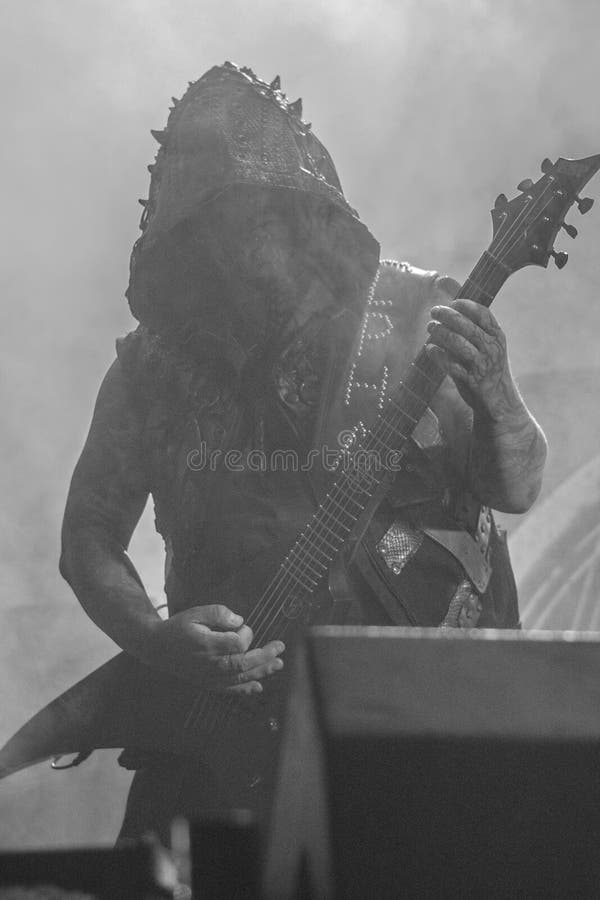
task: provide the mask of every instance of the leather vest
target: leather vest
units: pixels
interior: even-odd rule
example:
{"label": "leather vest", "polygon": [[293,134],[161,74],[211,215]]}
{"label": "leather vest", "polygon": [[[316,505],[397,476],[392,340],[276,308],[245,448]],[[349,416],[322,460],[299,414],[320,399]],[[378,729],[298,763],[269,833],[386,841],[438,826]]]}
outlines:
{"label": "leather vest", "polygon": [[[310,517],[331,476],[328,467],[347,441],[371,424],[386,394],[421,347],[430,306],[446,297],[456,283],[405,264],[383,262],[362,321],[347,310],[313,316],[295,336],[268,359],[237,359],[234,347],[210,354],[198,364],[141,327],[117,343],[117,352],[144,420],[145,462],[155,504],[156,526],[166,544],[166,591],[171,614],[214,595],[236,574],[243,576],[249,594],[257,595]],[[405,624],[435,626],[519,627],[516,592],[504,539],[488,513],[466,492],[470,412],[447,380],[414,433],[392,487],[373,518],[363,539],[345,559],[351,600],[342,605],[345,621],[360,624]],[[488,581],[477,588],[465,570],[465,554],[484,528]],[[464,550],[438,541],[439,534],[459,535]]]}

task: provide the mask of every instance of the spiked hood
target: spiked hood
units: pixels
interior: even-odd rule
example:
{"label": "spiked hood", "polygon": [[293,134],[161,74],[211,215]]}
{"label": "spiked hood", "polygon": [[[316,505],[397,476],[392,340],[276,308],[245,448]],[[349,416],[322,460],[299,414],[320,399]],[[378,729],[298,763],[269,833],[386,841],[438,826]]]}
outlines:
{"label": "spiked hood", "polygon": [[174,98],[166,129],[152,132],[160,146],[155,161],[149,168],[151,173],[150,189],[140,224],[142,232],[132,251],[129,288],[127,294],[133,315],[152,326],[153,310],[167,305],[167,299],[155,295],[166,290],[156,285],[160,271],[165,269],[167,259],[181,252],[181,225],[202,215],[204,205],[224,190],[235,185],[250,185],[281,189],[328,201],[346,216],[352,235],[350,253],[355,253],[358,245],[374,274],[380,247],[345,199],[339,179],[330,155],[313,133],[310,124],[303,121],[301,100],[290,103],[282,91],[279,76],[269,84],[261,80],[250,70],[227,63],[211,69],[189,87],[180,102]]}

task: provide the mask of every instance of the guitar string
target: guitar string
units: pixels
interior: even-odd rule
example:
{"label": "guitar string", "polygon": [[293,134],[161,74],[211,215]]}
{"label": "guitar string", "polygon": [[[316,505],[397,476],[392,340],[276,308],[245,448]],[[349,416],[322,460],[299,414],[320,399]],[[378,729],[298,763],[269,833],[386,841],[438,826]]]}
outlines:
{"label": "guitar string", "polygon": [[[374,431],[372,438],[376,443],[383,442],[383,446],[387,449],[391,449],[387,445],[386,438],[390,436],[392,432],[395,433],[400,430],[397,425],[402,423],[402,417],[405,410],[400,410],[400,421],[396,421],[397,417],[390,422],[390,421],[385,422],[389,434],[380,437],[381,428]],[[497,264],[495,259],[491,259],[492,265],[488,265],[488,273],[485,272],[485,267],[480,267],[480,271],[478,274],[478,280],[479,284],[475,282],[475,279],[470,275],[468,280],[475,285],[476,288],[481,287],[482,283],[487,287],[489,280],[489,274],[495,272]],[[265,621],[261,622],[262,627],[258,628],[256,632],[256,638],[259,642],[262,636],[261,632],[267,632],[274,619],[272,619],[271,622]],[[290,567],[289,575],[296,581],[298,580],[296,576],[298,565],[307,560],[300,558],[296,567],[294,568]],[[344,506],[336,502],[336,497],[330,495],[330,499],[332,499],[340,509],[353,519],[352,513]],[[510,228],[509,233],[502,236],[502,240],[497,241],[498,248],[502,248],[502,241],[506,245],[510,236]],[[286,622],[283,626],[283,631],[278,633],[279,636],[287,630],[290,622]],[[526,216],[529,210],[526,207],[522,212],[519,218]],[[285,581],[282,580],[278,587],[281,588],[285,587]],[[274,618],[278,615],[278,610],[274,610]],[[355,502],[354,496],[349,498],[351,502]],[[300,551],[305,550],[305,547],[297,547]],[[514,222],[511,226],[514,232],[515,227],[516,227]],[[337,516],[333,515],[334,521],[338,520]],[[271,633],[270,638],[272,639],[276,636]],[[477,265],[473,271],[477,272]],[[275,596],[273,599],[277,600],[280,599]],[[501,259],[500,254],[496,259]],[[265,599],[268,599],[268,591]],[[309,552],[308,558],[311,559]],[[292,552],[289,556],[293,556]],[[485,291],[481,288],[483,293]],[[289,584],[289,577],[288,579],[288,586]],[[342,489],[342,495],[344,493]],[[331,515],[331,510],[329,514]]]}
{"label": "guitar string", "polygon": [[[333,484],[317,512],[288,555],[284,564],[286,571],[281,573],[282,577],[288,576],[297,581],[297,573],[315,547],[319,550],[319,540],[328,540],[327,546],[334,552],[333,560],[341,547],[341,543],[336,539],[337,546],[331,542],[330,537],[337,537],[330,527],[331,521],[340,524],[348,534],[353,528],[341,520],[340,515],[345,514],[355,523],[358,519],[351,514],[348,504],[358,502],[351,492],[351,484],[348,480],[348,473],[343,473],[341,478]],[[262,607],[259,611],[262,618],[254,619],[253,629],[260,640],[269,626],[270,603],[274,598],[271,591],[263,599]],[[286,585],[280,581],[270,587],[276,590]],[[311,593],[317,585],[301,585]],[[331,509],[332,504],[341,511],[337,513]],[[327,568],[321,574],[321,579],[326,574]],[[376,483],[376,479],[371,475],[372,480]],[[289,563],[290,557],[294,562]],[[362,490],[367,491],[366,486]]]}
{"label": "guitar string", "polygon": [[[503,262],[502,252],[518,226],[520,219],[530,216],[533,222],[549,204],[547,203],[534,216],[530,215],[540,201],[549,190],[553,190],[553,182],[550,182],[536,199],[526,204],[520,213],[501,237],[490,245],[496,252],[496,256],[489,250],[485,251],[484,255],[478,262],[458,293],[459,296],[466,284],[471,283],[479,293],[484,294],[491,302],[495,295],[489,295],[485,289],[491,281],[491,277],[498,269],[498,265]],[[388,421],[386,423],[389,433],[386,437],[381,437],[375,431],[371,435],[371,440],[382,444],[386,450],[390,449],[385,442],[387,437],[398,431],[397,425]],[[306,562],[306,558],[299,559],[295,569],[289,566],[289,574],[297,581],[296,572],[299,565]],[[349,510],[336,503],[350,518],[354,518]],[[337,517],[329,511],[329,515],[337,522]],[[270,599],[267,591],[264,601]],[[302,551],[307,547],[298,547]],[[421,364],[421,372],[425,374]],[[478,301],[483,305],[488,305],[480,301]],[[502,283],[507,279],[503,278]],[[354,498],[349,498],[354,502]]]}
{"label": "guitar string", "polygon": [[[206,706],[214,698],[207,692],[198,696],[189,713],[184,728],[188,726],[191,720],[196,719],[199,714],[203,714],[206,719]],[[214,695],[218,706],[230,705],[238,699],[231,696],[224,698],[222,694]],[[281,582],[281,575],[286,573],[289,577],[290,572],[282,573],[280,569],[274,578],[272,583],[269,587],[277,588],[278,587],[286,587],[285,582]],[[302,542],[302,538],[306,536],[304,532],[293,549],[294,551]],[[260,627],[254,636],[253,642],[260,639]],[[207,722],[203,723],[205,730],[210,730],[211,724]],[[305,584],[300,583],[304,590],[308,589]],[[294,580],[298,582],[298,578],[294,575]],[[310,541],[304,543],[310,545]],[[305,532],[309,529],[307,525]],[[288,557],[292,554],[290,550]],[[226,714],[226,709],[222,711]],[[281,583],[276,584],[277,580]],[[304,550],[305,546],[300,548]],[[277,576],[280,576],[278,580]]]}
{"label": "guitar string", "polygon": [[[362,512],[364,505],[357,498],[353,484],[347,472],[342,472],[342,476],[331,487],[313,518],[288,555],[282,566],[286,572],[277,573],[283,576],[287,575],[294,580],[298,580],[298,571],[302,572],[302,565],[306,564],[307,558],[314,562],[314,556],[310,557],[310,551],[316,547],[309,537],[313,536],[317,542],[316,549],[320,550],[318,541],[326,534],[331,536],[330,521],[334,522],[349,532],[359,517],[351,511],[350,503]],[[253,611],[254,616],[251,624],[259,640],[269,625],[268,616],[271,611],[270,606],[273,596],[273,592],[282,587],[281,578],[271,584]],[[371,493],[363,484],[366,479],[370,479],[370,487],[376,489],[379,482],[371,473],[356,472],[354,477],[358,478],[357,485],[370,499]],[[389,429],[389,438],[394,430],[398,433],[398,422],[394,422]],[[339,515],[346,515],[353,524],[343,522]],[[422,407],[421,416],[426,404],[424,398],[420,397]],[[314,586],[303,584],[304,589],[311,591]],[[328,547],[337,553],[339,549],[328,543]],[[323,566],[322,578],[327,571]]]}
{"label": "guitar string", "polygon": [[[327,523],[316,522],[318,529],[311,528],[313,521],[312,519],[305,528],[302,534],[288,555],[288,568],[284,571],[280,568],[265,592],[262,600],[274,599],[278,602],[277,590],[288,587],[290,578],[304,590],[313,590],[318,585],[318,581],[308,585],[298,576],[299,564],[306,561],[306,556],[290,564],[289,560],[295,552],[308,553],[311,560],[310,551],[315,549],[323,553],[330,562],[334,558],[324,553],[318,544],[311,543],[311,532],[316,539],[327,540],[319,530],[321,525],[324,532],[330,536],[333,534]],[[205,692],[197,697],[188,715],[184,728],[188,728],[201,714],[205,719],[203,730],[211,730],[212,724],[207,718],[207,706],[216,699],[215,707],[231,706],[239,698],[232,695],[227,697],[222,694]],[[352,496],[343,495],[343,485],[334,485],[338,490],[340,500],[347,499],[356,502]],[[261,630],[260,625],[253,639],[253,643],[260,639]],[[336,553],[340,549],[328,542],[328,546]],[[341,502],[337,504],[340,509],[350,515]],[[323,566],[323,572],[319,574],[319,581],[327,570]],[[220,709],[224,716],[228,709]],[[269,598],[269,588],[273,589]],[[336,515],[331,517],[337,522]],[[366,488],[361,488],[362,492],[366,492]],[[338,497],[334,497],[337,503]],[[353,516],[353,522],[357,521]],[[267,607],[267,613],[271,611]],[[256,608],[252,611],[256,613]],[[208,712],[210,716],[210,708]]]}
{"label": "guitar string", "polygon": [[[556,197],[555,188],[555,179],[552,178],[537,198],[531,200],[531,209],[528,209],[529,204],[525,205],[519,214],[513,221],[507,232],[494,248],[499,253],[503,252],[503,247],[511,238],[516,228],[520,226],[520,220],[532,212],[535,207],[543,198],[546,193],[550,190]],[[482,255],[490,258],[485,260],[493,271],[497,263],[501,263],[504,261],[499,254],[496,258],[489,249]],[[551,199],[532,217],[531,222],[535,221],[553,200]],[[471,276],[467,277],[465,284],[471,280]],[[481,258],[476,265],[473,272],[481,262]],[[494,240],[491,241],[490,247],[494,246]]]}
{"label": "guitar string", "polygon": [[[244,705],[244,699],[230,693],[226,698],[223,694],[215,697],[216,702],[212,710],[214,717],[210,723],[209,728],[214,724],[218,726],[226,721],[232,710],[232,706],[239,704]],[[274,582],[278,580],[279,584],[271,586],[285,590],[289,585],[289,572],[281,572],[281,569],[273,580]],[[311,546],[310,541],[302,542],[300,538],[293,549],[299,548],[302,552],[306,550],[306,545]],[[196,718],[200,713],[204,713],[205,709],[199,709],[196,705],[191,713],[192,718]],[[262,640],[261,633],[262,629],[259,626],[254,636],[253,642]],[[283,623],[283,629],[277,634],[284,634],[290,621],[288,620],[284,623],[279,622],[280,628]],[[201,707],[207,707],[202,696],[200,702]],[[309,521],[309,525],[301,537],[306,537],[305,533],[311,524]],[[281,597],[274,596],[276,603]],[[334,485],[333,487],[341,488],[343,485]],[[294,575],[294,582],[298,581],[298,577]],[[309,590],[306,586],[301,584],[304,590]],[[266,623],[266,629],[270,627],[271,623]],[[277,617],[277,609],[275,609],[275,620]],[[343,491],[339,491],[342,498],[343,496]],[[331,533],[329,528],[326,533]],[[324,577],[324,571],[320,577]],[[269,639],[275,639],[274,635]],[[280,576],[279,580],[276,576]]]}
{"label": "guitar string", "polygon": [[[400,423],[395,422],[387,424],[388,430],[389,433],[384,437],[380,437],[378,434],[372,435],[375,441],[383,440],[386,451],[390,451],[392,448],[388,447],[385,442],[386,438],[392,437],[394,433],[399,430],[397,426]],[[492,261],[491,265],[487,274],[482,274],[484,284],[489,280],[489,276],[490,272],[494,272],[497,267],[496,261]],[[528,210],[525,208],[512,224],[509,230],[509,234],[511,229],[513,230],[514,231],[518,223],[518,219],[523,217],[527,215]],[[263,603],[267,602],[271,599],[268,594],[268,588],[264,595],[262,599]],[[261,604],[260,600],[253,612],[258,612]],[[470,275],[465,284],[469,281],[475,285],[474,278],[473,280]],[[505,235],[503,239],[505,244],[506,244],[509,237],[508,235]],[[344,512],[348,515],[352,517],[350,511],[344,508]],[[421,372],[428,378],[428,373],[423,371],[421,367]],[[502,241],[499,241],[498,244],[499,248],[502,249]],[[335,521],[337,521],[336,516],[330,513]],[[382,418],[377,424],[384,422]],[[535,200],[534,206],[539,201]],[[338,498],[333,498],[335,503]],[[294,572],[292,569],[291,573],[293,577]],[[425,402],[424,398],[419,398],[424,402]],[[305,560],[299,560],[299,563],[303,562]],[[327,497],[325,503],[321,506],[326,505]],[[459,291],[459,295],[462,289],[462,287]],[[295,550],[297,545],[292,549]],[[369,448],[363,448],[367,450],[371,448]],[[426,360],[421,360],[422,363]],[[404,438],[408,437],[405,434]],[[321,507],[318,511],[321,512]],[[475,267],[474,271],[478,267]],[[288,555],[291,556],[291,553]],[[501,257],[497,257],[498,259]],[[437,381],[437,377],[435,380]]]}
{"label": "guitar string", "polygon": [[[356,518],[351,511],[348,503],[355,505],[362,510],[363,506],[356,498],[356,487],[370,498],[371,493],[364,485],[365,480],[369,478],[369,485],[375,489],[380,482],[370,472],[354,471],[355,483],[350,480],[347,472],[342,472],[342,477],[330,489],[319,509],[309,524],[310,530],[317,540],[323,535],[319,533],[319,526],[325,529],[327,534],[331,534],[328,520],[339,522],[339,514],[330,508],[332,504],[344,513],[354,522]],[[295,576],[298,565],[306,562],[306,551],[310,551],[314,546],[303,533],[288,556],[295,556],[294,565],[291,569],[291,575]],[[267,616],[270,611],[268,604],[273,598],[270,589],[275,589],[283,586],[279,583],[270,585],[262,599],[262,605],[267,606],[266,610]],[[263,616],[263,622],[256,618],[253,624],[259,638],[268,624]],[[394,432],[398,433],[400,420],[388,425],[389,433],[388,438]],[[423,397],[419,397],[421,409],[414,412],[422,414],[427,404]],[[252,612],[260,611],[261,601]],[[340,548],[333,548],[329,542],[328,546],[336,552]],[[327,520],[319,522],[318,515]],[[401,415],[407,416],[404,410]],[[379,425],[384,424],[380,420]]]}
{"label": "guitar string", "polygon": [[[325,522],[320,522],[318,517],[331,516],[336,523],[341,524],[336,516],[326,508],[327,500],[333,501],[345,514],[354,519],[352,515],[344,505],[337,504],[337,497],[331,497],[331,491],[341,489],[342,499],[356,503],[356,499],[352,495],[344,496],[344,488],[346,484],[346,480],[343,476],[339,482],[335,482],[326,497],[325,502],[320,505],[319,509],[313,518],[308,524],[286,558],[287,564],[282,565],[263,594],[253,612],[260,614],[261,604],[268,616],[268,607],[278,603],[282,599],[282,595],[277,596],[278,592],[285,590],[289,585],[290,577],[304,588],[306,592],[312,593],[325,574],[326,569],[321,575],[316,584],[309,579],[314,586],[310,587],[302,584],[302,579],[297,576],[291,568],[290,559],[295,552],[305,553],[311,545],[306,535],[310,536],[312,525],[312,532],[317,539],[324,537],[318,533],[319,525],[323,525],[327,533],[332,533]],[[511,231],[514,232],[518,226],[520,219],[531,213],[539,201],[547,191],[553,189],[550,183],[532,204],[531,210],[527,209],[529,205],[525,206],[521,213],[515,218],[507,232],[494,248],[497,255],[493,256],[489,251],[485,251],[484,255],[477,263],[457,294],[459,294],[469,282],[474,285],[476,290],[483,294],[487,294],[482,285],[488,286],[492,276],[507,254],[503,251],[511,237]],[[367,438],[382,443],[386,450],[391,450],[386,443],[386,438],[381,437],[377,434],[378,426],[384,425],[390,432],[386,437],[392,437],[398,430],[396,426],[389,422],[382,415]],[[272,619],[263,619],[254,632],[253,643],[260,642],[276,620],[280,611],[274,606]],[[301,569],[301,565],[311,558],[309,550],[308,554],[295,561],[295,565]],[[283,628],[281,634],[286,632],[291,623],[288,618],[285,623],[279,623]],[[532,217],[532,221],[542,213],[551,200],[550,200]],[[477,275],[477,283],[472,276],[477,270],[478,266],[482,266]],[[205,700],[213,695],[206,693],[199,697]],[[197,718],[191,711],[187,721]],[[234,700],[229,696],[226,706],[230,706]],[[420,367],[416,367],[427,377],[429,376]],[[485,257],[484,265],[480,264]],[[426,398],[420,398],[424,403]],[[332,549],[330,543],[326,544]],[[404,411],[400,410],[401,416]],[[369,447],[363,448],[368,451]],[[220,699],[223,695],[218,695]],[[226,714],[227,710],[222,710]],[[437,372],[435,375],[437,381]],[[493,241],[490,246],[494,245]],[[335,552],[339,552],[339,548]]]}
{"label": "guitar string", "polygon": [[[502,261],[502,256],[499,251],[503,249],[502,245],[506,246],[511,236],[511,230],[514,232],[518,225],[520,219],[526,216],[530,211],[526,206],[520,214],[513,222],[507,231],[494,247],[497,256],[493,257],[489,251],[486,251],[489,257],[484,257],[484,266],[481,265],[482,259],[478,262],[458,293],[460,294],[468,282],[472,283],[477,291],[481,293],[486,294],[483,284],[487,288],[490,277],[496,271],[498,263]],[[310,540],[301,541],[306,535],[303,533],[288,555],[288,567],[286,572],[287,578],[272,579],[274,583],[270,585],[274,592],[269,598],[269,589],[266,590],[262,599],[264,607],[268,609],[268,604],[271,599],[277,601],[282,598],[276,596],[278,587],[280,589],[289,586],[289,581],[290,577],[299,584],[311,593],[315,589],[302,584],[302,578],[296,575],[299,568],[301,573],[301,565],[308,559],[315,560],[310,555]],[[262,636],[261,632],[266,632],[269,628],[271,623],[264,619],[257,629],[254,636],[254,641],[258,641],[262,640]],[[340,510],[354,520],[354,516],[350,512],[345,506],[337,503],[337,498],[329,492],[328,499],[336,504]],[[387,422],[382,418],[376,425],[385,424],[390,432],[389,436],[398,431],[397,423]],[[382,441],[385,448],[388,449],[385,437],[380,438],[375,429],[370,436],[377,442]],[[320,508],[319,512],[324,516],[329,515],[333,517],[334,521],[339,522],[337,516],[332,514],[330,510]],[[304,559],[299,555],[294,569],[290,561],[296,552],[301,553],[305,552]],[[288,618],[283,625],[283,629],[281,633],[285,633],[291,623]],[[551,186],[548,186],[536,200],[533,204],[534,209],[539,200]],[[353,503],[357,502],[351,494],[349,497],[343,496],[343,499],[348,499]],[[260,612],[260,600],[253,612]],[[330,530],[325,522],[323,524],[326,530],[329,534]],[[315,533],[316,538],[322,537],[316,530]],[[314,524],[318,527],[321,523],[315,520]],[[477,282],[473,276],[477,271]],[[423,402],[425,402],[424,398],[419,398]],[[547,204],[545,204],[542,211],[546,208]],[[404,411],[400,409],[401,416]],[[344,495],[343,489],[340,494]],[[275,618],[277,615],[277,611],[275,611]],[[326,571],[320,576],[323,577]],[[345,486],[343,482],[341,488]],[[309,551],[306,556],[307,549]],[[275,639],[272,635],[271,639]],[[338,488],[338,485],[333,486]],[[479,273],[477,270],[479,266]],[[421,369],[422,373],[425,374]]]}
{"label": "guitar string", "polygon": [[[279,622],[280,629],[277,633],[278,637],[283,637],[287,631],[292,622],[288,619],[284,622]],[[225,708],[221,709],[222,716],[220,717],[226,719],[228,714],[231,710],[231,707],[235,701],[231,698],[227,698],[229,702],[225,704]],[[377,434],[377,430],[381,430],[380,428],[373,431],[373,438],[377,440],[383,440],[384,446],[388,446],[385,443],[385,438],[379,439]],[[477,284],[472,276],[469,276],[468,281],[475,285],[476,289],[480,289],[479,285]],[[392,428],[395,433],[397,429],[395,424],[388,422],[384,422],[387,426]],[[346,508],[337,504],[340,509],[347,514],[352,518],[354,518],[350,512],[345,509]],[[218,715],[215,714],[215,718],[214,725],[218,725]],[[351,502],[356,503],[356,499],[351,496],[345,499],[351,499]],[[286,583],[282,582],[278,587],[284,587]],[[404,415],[405,411],[400,408],[400,414]],[[495,263],[491,268],[492,273],[495,269]],[[306,546],[304,547],[298,547],[299,550],[305,550]],[[484,274],[483,279],[483,283],[486,283],[486,278]],[[379,426],[382,424],[381,420],[377,423]],[[275,634],[271,635],[271,639],[275,638]],[[296,577],[294,577],[294,581],[300,580]],[[473,271],[474,273],[477,269],[477,265]],[[307,543],[309,547],[311,542],[304,542]],[[484,268],[482,267],[481,271],[483,274]],[[205,727],[209,723],[203,723]],[[419,398],[423,401],[424,403],[423,398]],[[505,244],[507,239],[505,237]],[[480,290],[485,293],[483,289]],[[309,559],[311,558],[309,553]],[[293,548],[295,551],[296,547]],[[235,699],[238,700],[237,696]],[[300,559],[300,564],[302,561]],[[336,517],[333,518],[336,520]],[[312,571],[314,572],[314,568]],[[301,578],[300,581],[301,584]],[[212,708],[215,709],[215,707]]]}
{"label": "guitar string", "polygon": [[[490,257],[485,257],[483,267],[480,260],[472,272],[466,280],[465,285],[469,282],[481,293],[486,293],[483,285],[487,286],[490,274],[493,274],[497,270],[498,262],[502,262],[501,254],[503,250],[503,245],[506,245],[519,224],[519,220],[531,213],[530,204],[527,204],[507,229],[496,242],[491,245],[498,254],[495,258],[489,250],[485,252]],[[533,208],[551,187],[550,183],[533,203]],[[477,282],[473,275],[477,271]],[[391,427],[396,431],[396,423]],[[347,515],[352,515],[348,510]],[[460,295],[461,290],[457,291]]]}
{"label": "guitar string", "polygon": [[[292,623],[287,618],[286,622],[280,623],[280,630],[278,634],[279,637],[283,637]],[[487,280],[485,274],[485,268],[480,266],[480,273],[478,273],[478,281],[481,277],[483,279],[483,283],[486,283]],[[469,276],[469,281],[475,285],[476,289],[480,289],[484,292],[481,287],[482,281],[479,281],[479,285],[472,276]],[[386,424],[393,429],[394,432],[398,431],[397,426],[395,422],[387,422]],[[339,504],[337,504],[343,512],[345,512],[352,518],[352,514]],[[383,440],[385,446],[385,437],[380,439],[376,431],[373,436],[377,440]],[[406,413],[405,409],[400,409],[400,415],[405,417]],[[227,710],[223,708],[222,712],[222,716],[225,717]],[[350,495],[349,499],[354,503],[358,502]],[[490,267],[492,272],[495,270],[495,263]],[[306,549],[306,546],[297,548],[302,551]],[[294,580],[296,581],[299,580],[295,577],[296,573],[293,570]],[[423,403],[424,399],[420,397],[416,398]],[[477,265],[473,271],[473,272],[477,272]],[[309,547],[311,542],[307,542]],[[381,421],[377,424],[381,425]],[[283,587],[282,583],[279,587]],[[378,431],[382,430],[379,427]],[[231,705],[232,701],[231,700],[229,705]],[[507,239],[505,237],[505,244]],[[300,563],[303,561],[301,558]],[[426,360],[422,360],[423,363]],[[335,498],[333,498],[333,499],[335,503]],[[314,568],[312,571],[314,572]],[[460,294],[460,289],[459,292]],[[335,521],[335,516],[334,519]]]}
{"label": "guitar string", "polygon": [[[497,261],[501,261],[500,255],[494,258],[487,250],[490,257],[491,266],[488,262],[488,273],[485,272],[485,265],[481,267],[481,259],[476,265],[465,283],[466,284],[470,281],[480,293],[487,293],[481,285],[485,284],[487,288],[490,274],[493,274],[497,267]],[[290,560],[296,550],[301,552],[306,550],[310,545],[310,541],[303,541],[299,540],[294,546],[288,555],[288,567],[287,574],[289,583],[289,577],[292,577],[294,581],[298,583],[311,593],[315,589],[302,584],[302,578],[296,574],[298,569],[302,572],[301,566],[302,562],[306,564],[306,557],[303,559],[301,558],[297,561],[295,569],[291,565]],[[336,498],[329,492],[327,499],[335,503],[341,511],[350,517],[354,522],[355,518],[346,507],[338,503]],[[385,437],[379,438],[377,431],[382,429],[374,429],[370,436],[372,440],[379,442],[381,441],[386,450],[392,449],[387,446]],[[378,425],[384,424],[394,433],[398,431],[396,424],[390,422],[386,422],[385,419],[381,419],[377,424]],[[263,628],[258,628],[255,636],[255,640],[261,640],[261,635],[260,634],[261,630],[268,630],[270,623],[264,621]],[[345,527],[339,520],[337,516],[332,514],[331,510],[320,510],[323,516],[328,515],[332,516],[335,521]],[[520,215],[511,226],[514,231],[519,218],[527,215],[528,210],[525,208]],[[285,623],[279,623],[284,625],[280,633],[278,634],[285,634],[290,624],[289,618]],[[273,589],[277,587],[281,588],[285,587],[285,581],[280,580],[280,584],[278,585],[273,584]],[[476,281],[472,276],[477,270],[478,266],[480,266],[480,271],[477,275],[479,281]],[[504,244],[508,242],[510,234],[510,228],[508,234],[503,236]],[[344,496],[344,499],[348,499],[354,503],[358,503],[351,494],[349,497]],[[263,598],[266,602],[268,599],[268,589]],[[500,248],[502,243],[500,240],[498,243],[498,248]],[[308,552],[308,559],[314,560]],[[312,569],[313,573],[320,579],[317,573]],[[327,525],[323,523],[325,528],[329,532]],[[458,294],[460,294],[465,285],[464,284]],[[535,208],[535,205],[538,201],[537,199],[533,204]],[[342,489],[345,485],[342,481]],[[325,573],[324,571],[321,575],[322,578]],[[404,411],[400,410],[401,416]],[[312,579],[309,579],[314,586]],[[343,489],[340,493],[344,494]],[[282,598],[273,598],[277,600]],[[315,524],[320,525],[317,521]],[[317,531],[316,537],[319,536]],[[545,209],[545,205],[541,210]],[[404,439],[408,438],[404,435]],[[304,533],[301,537],[305,537]],[[541,196],[543,197],[544,191]],[[273,639],[274,635],[270,638]],[[420,398],[424,401],[424,398]]]}

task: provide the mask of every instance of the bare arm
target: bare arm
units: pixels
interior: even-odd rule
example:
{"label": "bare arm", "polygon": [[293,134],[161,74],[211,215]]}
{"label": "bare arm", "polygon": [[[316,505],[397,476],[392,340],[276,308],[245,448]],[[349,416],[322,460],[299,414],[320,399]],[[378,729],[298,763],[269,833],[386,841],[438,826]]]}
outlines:
{"label": "bare arm", "polygon": [[522,513],[529,509],[540,492],[547,451],[546,439],[541,429],[516,391],[517,397],[510,409],[499,419],[489,419],[475,413],[471,459],[471,479],[474,490],[483,501],[494,508],[505,512]]}
{"label": "bare arm", "polygon": [[96,624],[122,647],[141,659],[145,658],[148,642],[160,619],[145,591],[138,575],[125,552],[148,497],[136,417],[129,405],[118,361],[108,371],[100,389],[88,437],[72,478],[63,521],[60,571],[72,587],[83,607]]}
{"label": "bare arm", "polygon": [[454,380],[461,395],[474,411],[474,419],[470,475],[473,489],[482,501],[498,510],[514,513],[526,512],[540,492],[547,449],[545,437],[523,401],[511,374],[504,333],[489,310],[469,300],[459,299],[446,306],[435,306],[432,310],[432,320],[429,324],[430,350],[442,367]]}
{"label": "bare arm", "polygon": [[131,405],[118,360],[109,369],[100,389],[89,434],[72,478],[63,522],[60,570],[91,619],[122,648],[143,662],[204,685],[252,692],[262,690],[259,679],[281,668],[282,642],[272,642],[264,647],[248,650],[253,634],[241,618],[223,606],[197,606],[163,621],[154,608],[126,551],[148,497],[137,416]]}

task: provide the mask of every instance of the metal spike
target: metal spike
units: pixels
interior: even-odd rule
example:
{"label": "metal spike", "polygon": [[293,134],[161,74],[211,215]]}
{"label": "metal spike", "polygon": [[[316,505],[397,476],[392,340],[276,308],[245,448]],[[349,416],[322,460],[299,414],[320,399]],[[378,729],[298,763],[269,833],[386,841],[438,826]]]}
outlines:
{"label": "metal spike", "polygon": [[175,107],[179,104],[180,100],[177,98],[173,96],[171,98],[173,105],[173,107]]}
{"label": "metal spike", "polygon": [[269,86],[272,91],[277,91],[281,89],[281,79],[279,75],[276,75],[272,82],[271,82]]}
{"label": "metal spike", "polygon": [[288,108],[291,113],[300,117],[302,116],[302,98],[298,98],[294,103],[289,104]]}
{"label": "metal spike", "polygon": [[145,208],[148,202],[148,199],[138,198],[138,203],[144,207]]}
{"label": "metal spike", "polygon": [[166,142],[166,129],[159,130],[151,129],[150,133],[161,146]]}

